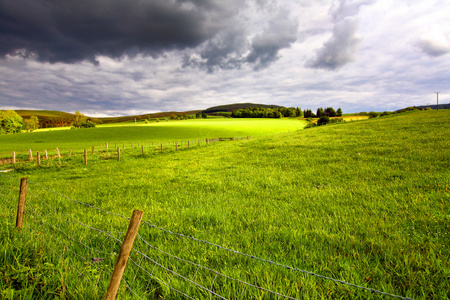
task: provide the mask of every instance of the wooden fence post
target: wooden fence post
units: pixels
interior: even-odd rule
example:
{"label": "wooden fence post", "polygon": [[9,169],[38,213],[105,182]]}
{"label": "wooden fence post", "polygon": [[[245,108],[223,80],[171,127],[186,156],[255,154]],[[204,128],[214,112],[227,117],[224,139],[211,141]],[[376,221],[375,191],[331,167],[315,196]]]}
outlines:
{"label": "wooden fence post", "polygon": [[206,144],[209,144],[209,139],[206,139]]}
{"label": "wooden fence post", "polygon": [[69,152],[69,157],[71,157],[72,151],[72,149],[70,149]]}
{"label": "wooden fence post", "polygon": [[190,141],[187,142],[187,147],[190,148]]}
{"label": "wooden fence post", "polygon": [[58,158],[61,158],[60,152],[58,148],[58,146],[56,149]]}
{"label": "wooden fence post", "polygon": [[87,165],[87,149],[84,149],[84,164]]}
{"label": "wooden fence post", "polygon": [[28,178],[23,177],[25,178],[21,178],[20,189],[19,196],[17,213],[16,222],[16,228],[20,229],[21,230],[23,223],[24,214],[25,210],[25,204],[26,200],[27,186]]}
{"label": "wooden fence post", "polygon": [[200,146],[200,140],[198,140],[198,146]]}
{"label": "wooden fence post", "polygon": [[103,152],[103,147],[102,149],[103,145],[101,143],[100,146],[100,152]]}
{"label": "wooden fence post", "polygon": [[41,162],[40,156],[40,152],[37,152],[37,165],[40,166]]}
{"label": "wooden fence post", "polygon": [[108,288],[106,295],[104,299],[107,300],[111,300],[115,299],[119,286],[121,279],[126,267],[128,258],[134,242],[136,236],[144,213],[138,210],[134,210],[130,221],[129,226],[127,231],[120,251],[118,257]]}
{"label": "wooden fence post", "polygon": [[32,155],[32,151],[33,150],[29,149],[29,161],[32,161],[33,159]]}
{"label": "wooden fence post", "polygon": [[120,161],[120,148],[117,148],[118,157],[118,161]]}
{"label": "wooden fence post", "polygon": [[96,146],[93,146],[92,149],[92,154],[94,154],[94,147]]}
{"label": "wooden fence post", "polygon": [[142,154],[144,154],[144,145],[142,145]]}
{"label": "wooden fence post", "polygon": [[16,162],[16,155],[15,151],[12,152],[13,156],[13,164],[17,163]]}

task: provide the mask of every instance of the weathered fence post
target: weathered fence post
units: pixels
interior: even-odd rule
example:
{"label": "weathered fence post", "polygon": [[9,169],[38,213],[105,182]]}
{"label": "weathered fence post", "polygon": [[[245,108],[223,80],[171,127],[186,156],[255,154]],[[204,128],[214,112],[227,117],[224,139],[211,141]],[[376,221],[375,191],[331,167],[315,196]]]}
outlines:
{"label": "weathered fence post", "polygon": [[48,154],[47,150],[44,150],[46,160],[47,158],[48,160]]}
{"label": "weathered fence post", "polygon": [[92,154],[94,154],[94,147],[96,146],[93,146],[92,149]]}
{"label": "weathered fence post", "polygon": [[32,155],[32,151],[33,150],[29,149],[29,161],[32,161],[33,159]]}
{"label": "weathered fence post", "polygon": [[200,146],[200,140],[198,140],[198,146]]}
{"label": "weathered fence post", "polygon": [[136,236],[144,213],[138,210],[134,210],[130,221],[129,226],[127,231],[120,251],[118,257],[108,288],[106,295],[104,299],[107,300],[115,299],[119,286],[123,274],[126,267],[128,258],[134,242]]}
{"label": "weathered fence post", "polygon": [[69,152],[69,157],[71,157],[72,151],[72,149],[70,149]]}
{"label": "weathered fence post", "polygon": [[13,164],[17,163],[16,162],[16,155],[15,151],[12,152],[13,158]]}
{"label": "weathered fence post", "polygon": [[100,152],[103,152],[103,146],[104,145],[100,144]]}
{"label": "weathered fence post", "polygon": [[58,148],[56,148],[58,158],[61,158],[60,152]]}
{"label": "weathered fence post", "polygon": [[209,144],[209,139],[206,139],[206,144]]}
{"label": "weathered fence post", "polygon": [[144,146],[142,144],[142,154],[144,154]]}
{"label": "weathered fence post", "polygon": [[105,143],[105,147],[108,152],[108,143]]}
{"label": "weathered fence post", "polygon": [[19,196],[17,213],[16,220],[16,228],[20,229],[21,230],[23,223],[24,214],[25,210],[25,204],[26,200],[27,186],[28,178],[23,177],[25,178],[21,178],[20,189]]}
{"label": "weathered fence post", "polygon": [[40,152],[37,152],[37,165],[40,166],[41,162],[40,156]]}
{"label": "weathered fence post", "polygon": [[87,149],[84,149],[84,164],[87,165]]}
{"label": "weathered fence post", "polygon": [[118,157],[118,161],[120,161],[120,148],[117,148]]}

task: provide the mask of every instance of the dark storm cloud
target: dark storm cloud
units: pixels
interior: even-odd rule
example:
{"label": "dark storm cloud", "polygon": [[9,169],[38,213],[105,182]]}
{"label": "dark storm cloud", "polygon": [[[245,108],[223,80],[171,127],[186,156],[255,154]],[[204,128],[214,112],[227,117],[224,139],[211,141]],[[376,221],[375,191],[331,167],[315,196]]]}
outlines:
{"label": "dark storm cloud", "polygon": [[141,53],[157,57],[167,50],[193,48],[213,37],[228,24],[230,17],[234,15],[240,6],[238,1],[219,2],[210,0],[154,0],[150,1],[138,0],[82,0],[70,1],[48,0],[1,0],[0,5],[0,56],[17,55],[36,57],[39,61],[72,63],[84,60],[95,62],[97,54],[114,58]]}

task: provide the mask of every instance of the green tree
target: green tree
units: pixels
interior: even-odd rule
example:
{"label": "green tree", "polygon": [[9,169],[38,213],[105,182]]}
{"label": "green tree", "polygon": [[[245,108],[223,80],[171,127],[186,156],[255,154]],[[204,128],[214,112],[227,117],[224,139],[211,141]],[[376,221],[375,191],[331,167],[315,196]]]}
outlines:
{"label": "green tree", "polygon": [[330,118],[327,116],[321,116],[318,121],[317,124],[320,125],[324,125],[329,123],[330,122]]}
{"label": "green tree", "polygon": [[324,112],[324,115],[331,117],[335,117],[337,113],[336,112],[334,109],[335,108],[329,107],[327,107]]}
{"label": "green tree", "polygon": [[32,116],[28,119],[24,120],[24,123],[23,128],[28,131],[32,131],[38,128],[39,128],[39,120],[37,116]]}
{"label": "green tree", "polygon": [[379,116],[380,115],[376,112],[374,111],[370,111],[372,112],[369,112],[369,118],[375,118]]}
{"label": "green tree", "polygon": [[317,109],[316,116],[319,118],[323,116],[324,116],[324,109],[321,107]]}
{"label": "green tree", "polygon": [[336,110],[336,116],[340,117],[340,115],[341,117],[343,113],[341,108],[338,108],[337,112]]}
{"label": "green tree", "polygon": [[7,133],[20,133],[23,126],[23,118],[14,111],[12,110],[8,110],[6,111],[0,111],[0,134]]}

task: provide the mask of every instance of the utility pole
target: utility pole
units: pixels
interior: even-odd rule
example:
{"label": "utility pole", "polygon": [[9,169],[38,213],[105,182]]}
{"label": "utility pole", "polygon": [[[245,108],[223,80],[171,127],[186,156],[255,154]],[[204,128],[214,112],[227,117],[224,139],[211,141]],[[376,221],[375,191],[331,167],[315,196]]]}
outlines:
{"label": "utility pole", "polygon": [[440,92],[435,92],[437,96],[437,112],[439,109],[438,104],[439,106],[438,97],[438,96]]}

